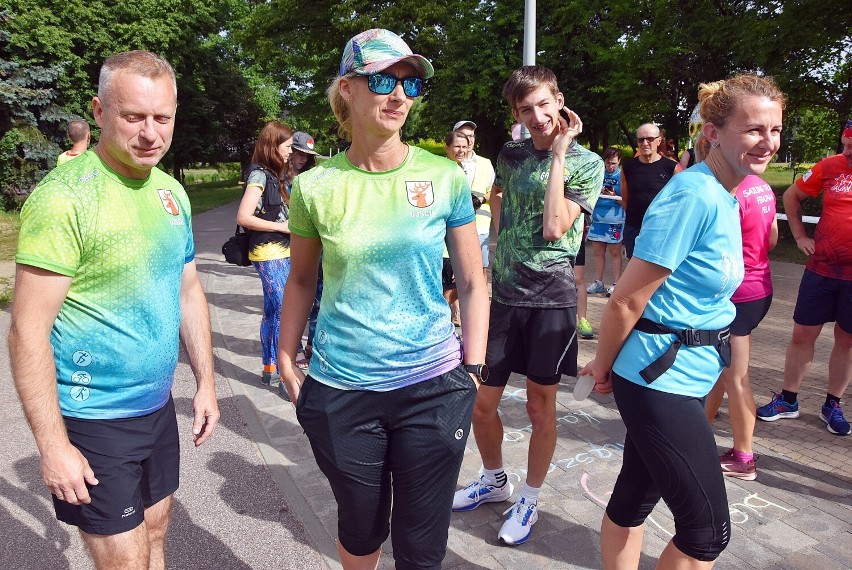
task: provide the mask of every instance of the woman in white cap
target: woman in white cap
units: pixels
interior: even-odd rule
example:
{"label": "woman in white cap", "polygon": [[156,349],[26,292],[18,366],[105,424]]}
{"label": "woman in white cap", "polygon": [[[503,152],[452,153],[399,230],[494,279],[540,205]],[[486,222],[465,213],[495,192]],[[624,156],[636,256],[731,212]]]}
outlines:
{"label": "woman in white cap", "polygon": [[[292,182],[296,176],[316,166],[316,158],[318,154],[315,150],[315,141],[311,135],[303,131],[297,131],[293,134],[292,143],[292,152],[288,163],[287,190],[288,196],[291,192]],[[308,335],[303,354],[299,355],[296,361],[297,366],[302,369],[307,369],[312,352],[319,307],[322,293],[322,274],[320,269],[314,301],[308,321]],[[279,382],[278,387],[280,395],[286,399],[288,398],[286,387]]]}
{"label": "woman in white cap", "polygon": [[[373,29],[354,36],[345,46],[339,73],[327,92],[342,135],[352,139],[350,148],[298,177],[293,183],[291,207],[292,271],[286,288],[279,351],[282,379],[296,405],[297,418],[307,434],[318,465],[328,479],[338,503],[338,550],[343,568],[375,568],[393,519],[393,555],[398,568],[439,568],[446,551],[453,494],[466,443],[478,382],[488,374],[484,362],[488,320],[488,296],[480,258],[469,187],[463,171],[450,161],[404,143],[399,135],[411,108],[433,70],[430,61],[412,52],[400,37],[387,30]],[[325,284],[314,346],[307,377],[293,364],[313,298],[321,251]],[[449,308],[441,295],[441,253],[445,240],[452,256],[461,306],[464,343],[463,352],[449,317]]]}

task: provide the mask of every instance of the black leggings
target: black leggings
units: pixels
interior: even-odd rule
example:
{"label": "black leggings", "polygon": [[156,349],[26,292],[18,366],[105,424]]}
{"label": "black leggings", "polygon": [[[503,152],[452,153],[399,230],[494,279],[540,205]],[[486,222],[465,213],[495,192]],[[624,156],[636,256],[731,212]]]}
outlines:
{"label": "black leggings", "polygon": [[430,380],[384,392],[335,389],[308,377],[302,387],[297,406],[297,416],[308,437],[318,465],[328,479],[338,504],[338,537],[341,545],[350,553],[357,556],[368,555],[380,547],[392,529],[393,555],[398,569],[420,569],[439,570],[446,552],[453,498],[464,453],[477,388],[468,373],[460,366]]}
{"label": "black leggings", "polygon": [[622,467],[606,510],[611,521],[620,527],[634,527],[642,524],[662,497],[674,516],[676,533],[672,540],[677,548],[687,555],[702,561],[713,561],[725,549],[730,538],[730,520],[727,497],[713,433],[705,416],[703,399],[662,392],[633,383],[614,373],[612,377],[615,400],[627,429]]}

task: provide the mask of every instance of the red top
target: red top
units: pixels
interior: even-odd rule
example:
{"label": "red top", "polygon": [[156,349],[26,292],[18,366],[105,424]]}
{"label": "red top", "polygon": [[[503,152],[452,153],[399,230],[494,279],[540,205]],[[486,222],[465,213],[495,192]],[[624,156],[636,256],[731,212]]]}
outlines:
{"label": "red top", "polygon": [[852,280],[852,222],[852,169],[844,155],[835,155],[822,160],[796,181],[797,188],[810,196],[816,197],[822,192],[823,205],[821,215],[814,234],[815,250],[806,268],[822,276],[844,280]]}

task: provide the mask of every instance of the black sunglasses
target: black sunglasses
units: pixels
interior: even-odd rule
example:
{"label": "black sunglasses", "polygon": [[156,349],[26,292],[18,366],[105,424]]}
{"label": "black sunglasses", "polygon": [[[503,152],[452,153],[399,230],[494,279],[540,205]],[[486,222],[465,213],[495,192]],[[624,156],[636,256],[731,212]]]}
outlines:
{"label": "black sunglasses", "polygon": [[380,72],[367,75],[368,87],[372,93],[383,95],[390,94],[396,87],[398,83],[402,84],[404,93],[408,97],[417,97],[422,94],[424,87],[424,83],[422,79],[418,77],[409,77],[399,78],[387,72]]}
{"label": "black sunglasses", "polygon": [[648,143],[652,142],[657,139],[659,135],[658,136],[648,137],[637,137],[637,142],[639,143],[644,142],[648,142]]}

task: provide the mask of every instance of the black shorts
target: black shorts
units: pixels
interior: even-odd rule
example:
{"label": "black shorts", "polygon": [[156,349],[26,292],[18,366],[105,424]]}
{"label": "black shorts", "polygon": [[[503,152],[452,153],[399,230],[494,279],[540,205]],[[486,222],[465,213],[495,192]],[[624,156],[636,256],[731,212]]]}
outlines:
{"label": "black shorts", "polygon": [[736,310],[736,315],[730,326],[730,334],[738,336],[749,336],[767,314],[772,302],[772,295],[759,299],[737,303],[734,303]]}
{"label": "black shorts", "polygon": [[623,232],[623,242],[625,249],[625,255],[628,259],[632,258],[635,247],[636,238],[638,237],[641,228],[629,225],[625,225]]}
{"label": "black shorts", "polygon": [[553,385],[559,382],[562,374],[576,376],[578,348],[576,333],[576,308],[537,308],[508,306],[492,300],[491,305],[486,361],[490,371],[487,385],[497,387],[506,385],[512,372],[524,375],[536,384]]}
{"label": "black shorts", "polygon": [[584,238],[581,244],[575,259],[574,266],[584,266],[586,259],[586,242]]}
{"label": "black shorts", "polygon": [[613,372],[612,378],[615,400],[627,430],[622,467],[606,509],[607,516],[618,526],[628,528],[641,525],[662,497],[673,514],[676,531],[673,541],[679,550],[694,558],[704,561],[715,560],[727,545],[730,535],[730,518],[727,497],[714,436],[704,412],[704,399],[667,393],[641,386],[627,380]]}
{"label": "black shorts", "polygon": [[78,527],[87,534],[114,535],[134,529],[144,521],[144,510],[173,494],[178,489],[180,452],[174,402],[170,396],[166,404],[158,410],[145,416],[124,419],[88,420],[65,417],[64,421],[70,441],[86,458],[98,481],[96,486],[87,485],[92,503],[76,506],[52,497],[57,520]]}
{"label": "black shorts", "polygon": [[847,281],[821,276],[811,271],[806,268],[802,278],[793,317],[795,323],[806,326],[822,325],[828,322],[835,322],[846,332],[852,334],[852,281]]}
{"label": "black shorts", "polygon": [[328,479],[338,505],[338,540],[348,552],[357,556],[367,555],[378,549],[389,535],[391,515],[393,522],[392,546],[397,568],[439,568],[446,552],[453,498],[470,427],[476,387],[469,374],[459,367],[444,374],[416,384],[385,392],[335,389],[307,376],[297,402],[297,417],[309,439],[317,464]]}
{"label": "black shorts", "polygon": [[454,275],[452,266],[449,258],[443,258],[442,271],[442,282],[443,290],[446,291],[456,289],[456,285],[454,279]]}

